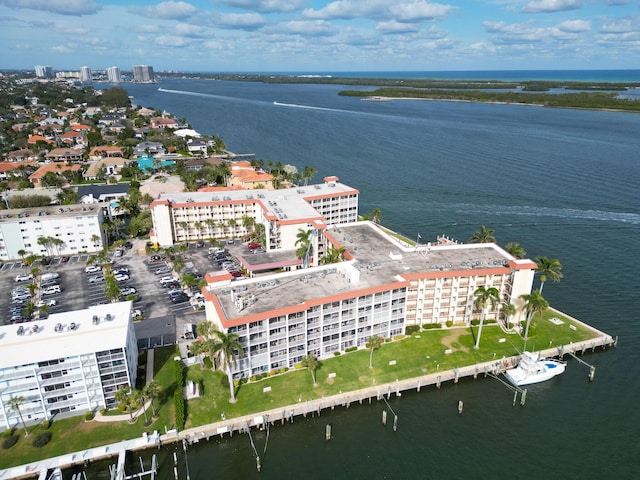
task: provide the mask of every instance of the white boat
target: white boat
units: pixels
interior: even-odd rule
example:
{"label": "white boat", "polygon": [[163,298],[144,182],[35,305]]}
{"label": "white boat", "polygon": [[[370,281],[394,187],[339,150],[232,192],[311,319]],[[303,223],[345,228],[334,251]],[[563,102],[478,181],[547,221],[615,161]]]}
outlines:
{"label": "white boat", "polygon": [[564,372],[566,367],[566,363],[555,359],[541,359],[539,353],[529,352],[525,351],[522,356],[516,368],[506,371],[505,375],[510,382],[517,386],[529,385],[546,381]]}

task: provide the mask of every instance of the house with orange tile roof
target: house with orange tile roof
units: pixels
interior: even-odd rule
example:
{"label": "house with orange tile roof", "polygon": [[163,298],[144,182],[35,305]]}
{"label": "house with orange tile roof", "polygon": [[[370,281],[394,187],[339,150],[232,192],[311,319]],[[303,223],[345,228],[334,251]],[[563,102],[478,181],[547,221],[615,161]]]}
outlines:
{"label": "house with orange tile roof", "polygon": [[37,162],[0,162],[0,180],[7,180],[14,172],[19,175],[18,170],[22,167],[26,166],[33,167],[37,168]]}
{"label": "house with orange tile roof", "polygon": [[50,163],[44,165],[37,169],[34,173],[29,176],[29,180],[33,183],[36,188],[42,187],[41,181],[44,176],[49,172],[55,173],[59,175],[64,171],[71,170],[69,171],[75,172],[79,171],[82,167],[78,164],[74,164],[70,166],[63,163]]}
{"label": "house with orange tile roof", "polygon": [[12,162],[23,162],[29,160],[33,161],[37,161],[39,155],[28,149],[20,149],[7,153],[7,161]]}
{"label": "house with orange tile roof", "polygon": [[71,130],[64,133],[59,136],[61,142],[67,145],[74,146],[79,146],[86,147],[88,143],[86,139],[86,135],[77,131]]}
{"label": "house with orange tile roof", "polygon": [[93,129],[93,127],[87,125],[81,124],[73,124],[75,125],[71,125],[71,129],[75,131],[81,132],[82,131],[86,132],[94,130]]}
{"label": "house with orange tile roof", "polygon": [[153,117],[150,121],[150,128],[166,129],[164,128],[174,129],[180,127],[177,121],[171,118],[163,117]]}
{"label": "house with orange tile roof", "polygon": [[259,187],[265,188],[269,190],[273,189],[272,181],[274,177],[270,174],[261,170],[257,170],[248,162],[242,161],[231,164],[231,174],[228,178],[227,184],[231,187],[238,186],[247,189],[253,189]]}
{"label": "house with orange tile roof", "polygon": [[46,154],[45,157],[48,160],[56,162],[69,161],[83,161],[83,150],[79,150],[70,148],[55,148]]}
{"label": "house with orange tile roof", "polygon": [[27,142],[29,144],[35,144],[39,141],[41,141],[52,145],[55,144],[55,141],[47,138],[41,135],[32,135],[28,137]]}
{"label": "house with orange tile roof", "polygon": [[117,146],[111,145],[105,146],[96,146],[91,149],[89,153],[89,161],[96,161],[100,160],[104,158],[115,157],[122,157],[123,153],[122,148]]}

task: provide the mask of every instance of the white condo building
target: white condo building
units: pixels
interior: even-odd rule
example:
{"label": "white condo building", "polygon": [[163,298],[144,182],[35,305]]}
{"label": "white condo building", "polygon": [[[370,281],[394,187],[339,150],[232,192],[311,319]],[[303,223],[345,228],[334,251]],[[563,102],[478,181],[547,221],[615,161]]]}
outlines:
{"label": "white condo building", "polygon": [[[0,214],[0,261],[13,260],[22,258],[21,251],[26,255],[32,254],[49,256],[60,255],[70,255],[82,252],[95,252],[101,250],[103,245],[103,234],[102,227],[104,210],[109,204],[93,204],[89,205],[50,206],[46,207],[3,210]],[[39,243],[38,239],[44,238],[55,239],[49,242]]]}
{"label": "white condo building", "polygon": [[155,80],[153,67],[144,65],[135,65],[132,67],[133,75],[133,82],[144,83],[152,82]]}
{"label": "white condo building", "polygon": [[218,193],[200,192],[161,194],[151,205],[154,228],[152,239],[161,246],[170,246],[176,243],[209,238],[223,239],[242,238],[254,228],[246,225],[246,217],[263,226],[265,234],[265,246],[266,251],[295,250],[298,231],[313,229],[314,256],[310,262],[315,265],[326,244],[322,231],[329,225],[353,222],[358,219],[358,190],[340,183],[337,177],[325,177],[325,183],[279,190],[231,190]]}
{"label": "white condo building", "polygon": [[53,314],[46,320],[0,327],[0,424],[0,428],[7,429],[19,425],[20,419],[17,411],[10,407],[11,398],[20,397],[24,400],[19,408],[22,418],[28,423],[51,418],[56,415],[70,415],[116,406],[115,394],[121,386],[136,386],[138,348],[131,314],[132,302],[124,302],[96,306],[83,310]]}
{"label": "white condo building", "polygon": [[80,78],[81,82],[86,83],[91,83],[93,80],[93,76],[91,68],[90,68],[86,66],[82,66],[80,72]]}
{"label": "white condo building", "polygon": [[106,71],[107,77],[109,82],[114,83],[120,83],[122,82],[122,78],[120,68],[116,66],[113,66],[106,69]]}
{"label": "white condo building", "polygon": [[35,67],[35,71],[37,78],[54,78],[54,74],[53,69],[51,66],[46,66],[38,65],[36,66]]}

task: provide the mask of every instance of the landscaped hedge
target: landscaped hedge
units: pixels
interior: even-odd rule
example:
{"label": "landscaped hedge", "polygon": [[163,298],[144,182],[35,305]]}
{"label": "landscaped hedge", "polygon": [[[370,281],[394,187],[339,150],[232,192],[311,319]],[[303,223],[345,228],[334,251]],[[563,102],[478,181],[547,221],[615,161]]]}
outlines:
{"label": "landscaped hedge", "polygon": [[405,328],[405,331],[406,335],[411,335],[418,332],[420,329],[421,328],[417,325],[410,325]]}
{"label": "landscaped hedge", "polygon": [[184,382],[184,374],[182,360],[174,360],[174,370],[176,387],[174,393],[174,403],[176,427],[178,429],[183,429],[185,422],[185,405],[183,392]]}
{"label": "landscaped hedge", "polygon": [[441,328],[441,324],[437,323],[433,324],[425,324],[422,326],[423,330],[437,329]]}
{"label": "landscaped hedge", "polygon": [[45,431],[34,438],[32,442],[32,446],[36,448],[40,448],[44,446],[49,443],[52,437],[52,436],[51,432],[47,431]]}
{"label": "landscaped hedge", "polygon": [[13,433],[8,436],[5,437],[2,443],[2,447],[5,451],[6,450],[10,448],[16,444],[19,438],[18,436],[13,434]]}

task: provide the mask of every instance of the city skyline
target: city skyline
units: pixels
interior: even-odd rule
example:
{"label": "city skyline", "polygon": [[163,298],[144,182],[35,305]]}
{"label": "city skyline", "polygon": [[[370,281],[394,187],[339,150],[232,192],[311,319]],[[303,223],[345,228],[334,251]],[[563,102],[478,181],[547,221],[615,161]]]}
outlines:
{"label": "city skyline", "polygon": [[0,68],[33,69],[35,65],[51,65],[56,70],[77,70],[84,66],[94,70],[102,70],[115,65],[127,71],[132,65],[153,65],[156,70],[211,71],[300,71],[435,70],[629,69],[637,65],[640,58],[640,9],[637,2],[626,0],[512,0],[427,2],[423,0],[342,0],[338,1],[280,0],[238,0],[142,2],[127,0],[74,0],[0,0],[1,37],[5,50]]}

